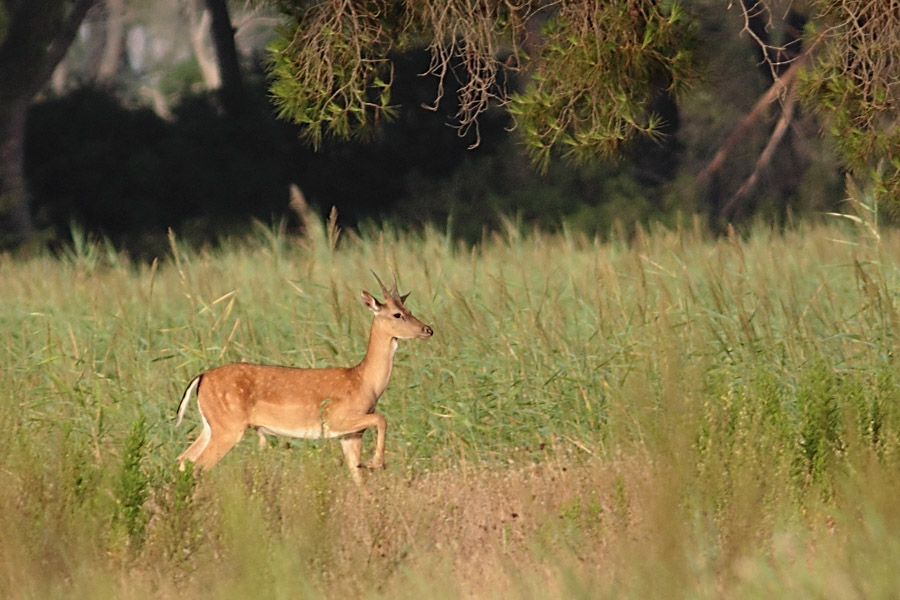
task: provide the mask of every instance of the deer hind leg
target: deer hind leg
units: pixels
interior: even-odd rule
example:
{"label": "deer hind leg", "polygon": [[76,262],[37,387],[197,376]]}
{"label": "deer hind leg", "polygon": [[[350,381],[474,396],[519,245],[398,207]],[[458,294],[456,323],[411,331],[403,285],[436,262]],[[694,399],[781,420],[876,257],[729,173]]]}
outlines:
{"label": "deer hind leg", "polygon": [[184,470],[184,462],[189,460],[199,467],[205,469],[210,468],[217,464],[228,451],[242,439],[246,425],[226,425],[216,422],[210,423],[201,408],[200,412],[203,425],[203,430],[199,438],[178,458],[180,469]]}
{"label": "deer hind leg", "polygon": [[196,466],[204,469],[208,469],[216,465],[224,456],[229,451],[241,440],[244,434],[245,427],[236,428],[236,426],[228,429],[223,428],[213,429],[210,441],[197,456],[194,462]]}
{"label": "deer hind leg", "polygon": [[203,428],[199,437],[183,452],[178,456],[177,461],[179,464],[179,470],[184,471],[184,465],[185,461],[196,462],[197,457],[205,450],[211,439],[211,429],[208,422],[201,412],[201,417]]}
{"label": "deer hind leg", "polygon": [[351,475],[355,483],[362,484],[362,478],[360,472],[361,449],[362,439],[362,432],[351,434],[340,439],[342,448],[347,466],[350,469]]}

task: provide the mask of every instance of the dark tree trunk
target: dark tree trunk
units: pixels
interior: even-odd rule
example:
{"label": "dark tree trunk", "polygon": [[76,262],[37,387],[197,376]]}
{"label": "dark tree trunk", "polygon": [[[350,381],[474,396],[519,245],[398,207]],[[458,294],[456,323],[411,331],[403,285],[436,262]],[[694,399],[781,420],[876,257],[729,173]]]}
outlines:
{"label": "dark tree trunk", "polygon": [[246,98],[234,36],[234,31],[227,5],[225,0],[206,0],[207,7],[211,15],[211,33],[216,52],[221,81],[221,98],[224,109],[230,116],[235,116],[243,112],[246,108]]}
{"label": "dark tree trunk", "polygon": [[33,98],[49,80],[56,66],[65,55],[86,13],[96,0],[30,0],[8,4],[6,36],[0,39],[0,149],[0,243],[5,245],[22,242],[30,237],[34,231],[24,169],[24,150],[28,108]]}
{"label": "dark tree trunk", "polygon": [[35,232],[31,217],[25,178],[24,155],[24,144],[28,105],[28,100],[7,105],[0,114],[0,177],[0,229],[3,233],[0,239],[0,246],[14,245],[29,238]]}

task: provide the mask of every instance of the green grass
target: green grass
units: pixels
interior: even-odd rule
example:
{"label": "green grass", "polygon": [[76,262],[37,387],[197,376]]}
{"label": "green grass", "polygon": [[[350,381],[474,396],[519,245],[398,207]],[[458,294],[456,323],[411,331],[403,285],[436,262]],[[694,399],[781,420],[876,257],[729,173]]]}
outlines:
{"label": "green grass", "polygon": [[[0,257],[0,598],[338,597],[508,597],[894,598],[900,545],[900,387],[897,365],[900,235],[886,231],[879,239],[836,222],[777,234],[760,227],[743,238],[710,239],[696,227],[638,233],[634,240],[601,243],[569,235],[522,233],[515,226],[471,249],[431,230],[416,235],[374,230],[339,238],[333,227],[315,225],[303,240],[263,227],[253,239],[225,242],[221,248],[195,252],[172,239],[170,254],[151,265],[132,263],[106,246],[80,238],[60,256]],[[174,429],[174,411],[188,380],[207,367],[238,360],[301,366],[353,365],[364,353],[369,320],[358,290],[378,288],[368,269],[385,275],[396,268],[411,311],[436,330],[433,339],[402,341],[391,382],[378,407],[388,420],[387,471],[368,475],[363,491],[352,484],[336,442],[293,441],[260,451],[250,435],[212,471],[196,476],[177,472],[174,459],[200,431],[195,404],[180,429]],[[375,445],[367,433],[363,455]]]}

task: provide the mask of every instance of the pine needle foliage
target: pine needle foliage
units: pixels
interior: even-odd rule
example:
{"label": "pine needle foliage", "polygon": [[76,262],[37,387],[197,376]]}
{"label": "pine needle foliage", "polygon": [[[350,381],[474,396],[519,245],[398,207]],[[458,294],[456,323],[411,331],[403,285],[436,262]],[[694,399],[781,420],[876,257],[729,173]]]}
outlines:
{"label": "pine needle foliage", "polygon": [[[391,101],[393,56],[412,47],[428,47],[432,60],[424,74],[435,78],[435,98],[425,105],[437,109],[448,88],[456,88],[454,123],[462,136],[474,132],[475,145],[479,142],[478,117],[496,106],[510,114],[519,139],[538,167],[545,168],[553,156],[563,155],[582,162],[617,155],[637,136],[658,136],[667,124],[653,111],[653,103],[662,93],[676,98],[702,77],[702,55],[717,50],[704,47],[700,32],[704,12],[716,9],[742,11],[745,22],[764,20],[766,33],[755,31],[748,25],[734,33],[758,45],[776,80],[795,60],[804,63],[798,91],[793,85],[782,101],[792,107],[795,91],[821,119],[822,130],[834,143],[843,165],[891,206],[900,195],[900,88],[896,57],[900,55],[900,3],[896,0],[813,0],[800,6],[778,0],[746,0],[721,5],[699,0],[520,0],[368,0],[364,2],[280,0],[284,20],[280,38],[270,46],[271,93],[280,116],[300,125],[309,142],[318,147],[327,135],[345,137],[367,131],[396,113]],[[803,16],[804,30],[791,33],[785,46],[771,45],[776,24],[795,11]]]}
{"label": "pine needle foliage", "polygon": [[539,167],[546,168],[553,152],[571,155],[580,163],[598,157],[615,157],[635,135],[657,136],[662,123],[659,116],[648,109],[654,99],[663,93],[679,94],[689,82],[695,69],[693,21],[678,2],[659,2],[655,0],[619,0],[610,2],[563,2],[541,29],[542,43],[530,63],[524,92],[512,94],[509,111],[515,118],[523,144]]}
{"label": "pine needle foliage", "polygon": [[[447,84],[453,82],[457,89],[455,123],[462,137],[473,130],[478,144],[478,117],[493,106],[508,106],[522,132],[523,142],[539,164],[545,164],[551,150],[574,153],[581,159],[592,153],[609,154],[636,134],[655,132],[660,122],[647,107],[659,89],[681,89],[694,69],[692,20],[674,0],[616,0],[601,3],[585,0],[570,2],[467,0],[444,1],[372,0],[365,2],[284,2],[286,21],[280,39],[270,46],[271,92],[280,116],[302,126],[305,137],[318,146],[327,133],[343,137],[369,128],[381,118],[390,116],[391,54],[417,46],[428,46],[432,60],[425,74],[436,78],[435,108],[441,102]],[[510,88],[511,77],[519,72],[527,85],[521,94]]]}

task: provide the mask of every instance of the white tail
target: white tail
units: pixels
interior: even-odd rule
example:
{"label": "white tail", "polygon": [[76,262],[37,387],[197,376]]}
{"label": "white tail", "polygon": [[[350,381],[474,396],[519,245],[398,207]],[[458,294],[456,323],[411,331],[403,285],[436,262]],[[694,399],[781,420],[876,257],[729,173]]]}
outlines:
{"label": "white tail", "polygon": [[248,427],[257,427],[261,437],[265,433],[301,438],[340,438],[344,454],[355,481],[362,481],[359,473],[362,437],[365,430],[373,426],[378,430],[374,458],[364,465],[369,468],[384,467],[385,418],[375,411],[377,401],[388,384],[398,339],[431,337],[434,331],[415,317],[403,304],[408,295],[400,296],[395,279],[391,291],[375,276],[386,298],[383,304],[365,291],[361,292],[363,302],[374,314],[366,355],[357,366],[342,368],[309,369],[236,363],[208,370],[194,378],[189,384],[178,407],[176,425],[181,422],[191,396],[195,390],[203,427],[201,434],[178,458],[181,470],[187,460],[202,468],[211,468],[240,440]]}
{"label": "white tail", "polygon": [[178,406],[177,414],[176,427],[181,424],[189,402],[191,394],[195,391],[199,383],[201,377],[197,375],[189,384]]}

